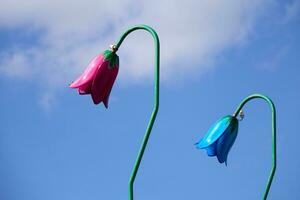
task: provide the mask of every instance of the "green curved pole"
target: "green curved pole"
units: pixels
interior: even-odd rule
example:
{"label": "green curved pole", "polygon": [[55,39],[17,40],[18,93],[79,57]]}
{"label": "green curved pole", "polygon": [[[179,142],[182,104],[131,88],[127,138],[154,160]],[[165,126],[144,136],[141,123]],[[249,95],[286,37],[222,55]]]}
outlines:
{"label": "green curved pole", "polygon": [[268,103],[271,108],[272,114],[272,167],[267,184],[266,185],[265,191],[263,195],[262,199],[265,200],[267,199],[272,182],[276,169],[276,162],[277,158],[276,151],[276,111],[275,106],[271,99],[266,96],[259,94],[254,94],[249,96],[242,101],[239,106],[236,110],[234,114],[234,117],[237,117],[243,106],[249,101],[253,99],[259,98],[264,100]]}
{"label": "green curved pole", "polygon": [[160,48],[159,39],[157,34],[154,29],[146,25],[136,25],[124,32],[117,43],[114,48],[118,49],[126,37],[128,35],[133,31],[142,29],[150,33],[152,36],[154,40],[155,52],[155,58],[154,89],[154,105],[151,117],[146,130],[140,149],[129,181],[129,200],[133,200],[133,187],[136,176],[147,144],[154,122],[158,112],[159,106],[159,75],[160,53]]}

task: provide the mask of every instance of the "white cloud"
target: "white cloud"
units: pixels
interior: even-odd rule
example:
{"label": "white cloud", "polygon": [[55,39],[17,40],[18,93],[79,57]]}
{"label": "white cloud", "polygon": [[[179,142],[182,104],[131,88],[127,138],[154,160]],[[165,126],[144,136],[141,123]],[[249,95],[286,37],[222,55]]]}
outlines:
{"label": "white cloud", "polygon": [[[226,49],[241,44],[246,41],[254,26],[257,18],[271,1],[245,0],[212,1],[208,0],[201,1],[195,0],[176,1],[158,0],[147,1],[115,0],[101,0],[79,1],[69,0],[61,1],[55,0],[51,1],[31,0],[24,1],[14,0],[2,0],[0,10],[0,28],[15,28],[22,27],[29,30],[38,30],[40,35],[37,44],[23,48],[7,49],[6,53],[2,54],[0,64],[0,71],[7,76],[45,80],[51,87],[63,84],[67,84],[81,73],[83,69],[96,54],[106,49],[110,43],[115,42],[120,35],[127,27],[135,24],[144,23],[151,25],[156,29],[160,37],[161,45],[161,75],[166,80],[183,79],[191,75],[204,73],[213,67],[217,56]],[[152,38],[145,33],[139,32],[133,34],[127,38],[119,51],[121,62],[121,79],[132,82],[147,80],[152,77],[153,66],[153,49]]]}
{"label": "white cloud", "polygon": [[28,78],[31,76],[31,72],[30,68],[28,68],[29,63],[27,55],[19,52],[16,52],[12,54],[4,54],[0,57],[5,58],[1,61],[0,72],[1,74],[5,74],[9,76],[21,78]]}

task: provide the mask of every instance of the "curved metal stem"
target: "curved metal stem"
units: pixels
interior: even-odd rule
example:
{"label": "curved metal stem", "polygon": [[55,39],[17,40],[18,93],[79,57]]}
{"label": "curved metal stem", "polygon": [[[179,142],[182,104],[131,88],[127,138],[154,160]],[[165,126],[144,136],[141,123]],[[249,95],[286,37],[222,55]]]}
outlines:
{"label": "curved metal stem", "polygon": [[152,36],[154,40],[155,52],[155,72],[154,77],[155,75],[154,82],[154,106],[151,117],[146,130],[136,161],[129,181],[129,200],[133,200],[133,187],[136,176],[147,144],[156,116],[158,112],[159,106],[159,75],[160,53],[160,48],[159,39],[157,34],[154,29],[146,25],[137,25],[133,27],[128,29],[127,31],[123,33],[116,45],[117,50],[118,49],[126,37],[127,35],[136,30],[142,29],[150,33]]}
{"label": "curved metal stem", "polygon": [[234,117],[238,117],[237,116],[244,105],[249,101],[256,98],[264,99],[269,105],[271,107],[272,113],[272,168],[269,177],[268,182],[267,182],[264,194],[262,198],[264,200],[266,200],[271,186],[272,182],[276,169],[276,162],[277,158],[276,151],[276,111],[275,106],[271,99],[266,96],[259,94],[254,94],[249,96],[242,101],[239,106],[236,110],[234,114]]}

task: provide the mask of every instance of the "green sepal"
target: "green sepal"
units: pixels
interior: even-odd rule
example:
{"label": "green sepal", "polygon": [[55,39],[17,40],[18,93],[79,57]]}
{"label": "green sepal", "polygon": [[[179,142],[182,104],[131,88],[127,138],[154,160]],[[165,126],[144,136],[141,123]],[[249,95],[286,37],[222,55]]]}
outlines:
{"label": "green sepal", "polygon": [[116,53],[109,50],[107,50],[103,52],[104,60],[105,61],[107,61],[108,59],[109,63],[109,68],[118,67],[119,65],[119,57]]}

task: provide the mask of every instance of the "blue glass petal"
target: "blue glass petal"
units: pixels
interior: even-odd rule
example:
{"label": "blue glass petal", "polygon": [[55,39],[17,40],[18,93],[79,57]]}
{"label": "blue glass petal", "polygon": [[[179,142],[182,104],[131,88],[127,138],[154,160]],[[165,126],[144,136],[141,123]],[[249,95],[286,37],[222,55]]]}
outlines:
{"label": "blue glass petal", "polygon": [[197,145],[197,147],[202,149],[207,147],[212,144],[221,137],[230,124],[232,117],[233,116],[227,116],[220,119],[210,127],[210,128],[207,132],[204,137]]}
{"label": "blue glass petal", "polygon": [[217,142],[214,143],[208,147],[206,148],[207,152],[207,155],[213,157],[211,156],[216,156],[217,154],[217,148],[216,150],[217,146]]}
{"label": "blue glass petal", "polygon": [[233,118],[230,124],[230,125],[223,135],[220,138],[217,142],[217,157],[219,162],[221,163],[225,162],[227,166],[227,157],[230,150],[237,136],[238,130],[238,120],[235,118]]}

